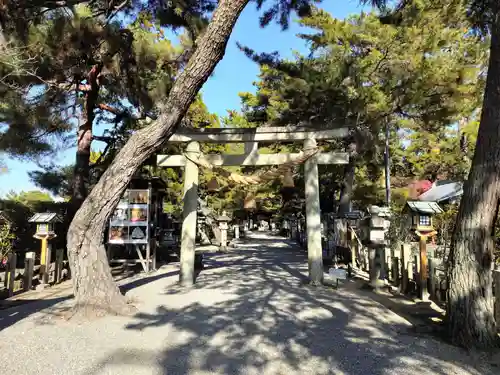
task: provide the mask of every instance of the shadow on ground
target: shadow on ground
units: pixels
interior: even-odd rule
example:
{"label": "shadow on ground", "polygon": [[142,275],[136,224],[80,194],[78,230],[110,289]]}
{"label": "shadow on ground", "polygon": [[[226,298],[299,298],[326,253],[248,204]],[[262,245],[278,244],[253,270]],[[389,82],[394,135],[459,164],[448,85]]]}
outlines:
{"label": "shadow on ground", "polygon": [[140,312],[124,329],[155,335],[150,330],[160,333],[163,326],[171,331],[161,352],[138,349],[118,349],[88,373],[98,374],[105,373],[107,368],[117,365],[145,366],[153,364],[164,375],[178,375],[216,373],[221,374],[398,374],[495,374],[486,364],[477,364],[474,357],[458,349],[413,331],[410,323],[394,314],[366,295],[346,287],[336,290],[324,287],[316,288],[303,285],[307,267],[305,253],[290,243],[275,239],[261,239],[228,254],[216,254],[207,259],[207,269],[201,273],[195,286],[188,290],[177,287],[170,287],[164,291],[163,303],[152,313]]}
{"label": "shadow on ground", "polygon": [[124,294],[134,289],[155,281],[174,276],[179,274],[179,270],[174,270],[169,272],[163,273],[155,274],[148,276],[144,274],[139,278],[135,280],[128,282],[123,283],[125,284],[120,285],[120,291]]}
{"label": "shadow on ground", "polygon": [[[41,317],[40,322],[46,321],[52,317],[60,317],[71,316],[67,313],[71,310],[73,295],[63,290],[56,294],[63,294],[65,295],[39,299],[2,300],[2,309],[0,309],[0,331],[18,322],[35,314],[41,313]],[[134,289],[156,281],[174,276],[178,274],[179,270],[172,270],[172,271],[149,275],[133,273],[116,275],[119,283],[121,292],[125,294]],[[127,280],[131,278],[137,279]]]}
{"label": "shadow on ground", "polygon": [[[0,331],[32,315],[41,311],[45,311],[50,314],[51,309],[60,304],[68,301],[73,297],[69,296],[65,296],[61,297],[57,297],[38,300],[33,299],[33,300],[12,301],[12,303],[7,303],[10,301],[3,301],[5,308],[0,311]],[[61,311],[62,308],[57,307],[57,311]]]}

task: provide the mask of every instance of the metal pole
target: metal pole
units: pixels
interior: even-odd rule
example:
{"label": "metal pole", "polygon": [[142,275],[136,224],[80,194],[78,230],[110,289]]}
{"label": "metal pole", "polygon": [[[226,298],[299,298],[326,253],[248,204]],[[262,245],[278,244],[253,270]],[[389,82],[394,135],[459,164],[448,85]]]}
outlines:
{"label": "metal pole", "polygon": [[389,142],[389,123],[386,119],[385,128],[385,151],[384,155],[385,169],[385,179],[386,199],[386,203],[387,207],[390,207],[391,201],[391,197],[390,174],[390,165]]}

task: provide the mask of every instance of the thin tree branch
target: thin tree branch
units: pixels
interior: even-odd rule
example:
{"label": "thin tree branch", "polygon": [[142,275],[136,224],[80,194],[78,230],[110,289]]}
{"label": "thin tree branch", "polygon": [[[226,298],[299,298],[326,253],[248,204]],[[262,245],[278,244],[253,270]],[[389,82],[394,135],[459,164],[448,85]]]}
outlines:
{"label": "thin tree branch", "polygon": [[110,112],[111,113],[115,115],[120,119],[124,117],[129,117],[134,120],[143,120],[149,117],[150,118],[154,120],[156,119],[156,116],[151,114],[144,113],[142,112],[137,115],[133,115],[127,110],[121,110],[104,103],[99,103],[96,107],[104,111]]}
{"label": "thin tree branch", "polygon": [[108,144],[113,142],[114,140],[114,138],[109,136],[103,136],[93,135],[92,138],[92,140],[94,140],[103,142],[108,143]]}
{"label": "thin tree branch", "polygon": [[97,108],[101,109],[102,110],[107,111],[116,115],[122,115],[122,116],[126,113],[123,111],[121,111],[116,108],[109,105],[103,103],[99,103],[98,105],[97,103]]}

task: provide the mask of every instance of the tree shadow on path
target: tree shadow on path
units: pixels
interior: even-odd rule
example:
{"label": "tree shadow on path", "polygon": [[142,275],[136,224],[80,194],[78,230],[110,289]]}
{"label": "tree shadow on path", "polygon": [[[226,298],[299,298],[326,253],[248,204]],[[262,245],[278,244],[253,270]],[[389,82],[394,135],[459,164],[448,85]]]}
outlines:
{"label": "tree shadow on path", "polygon": [[[207,260],[207,271],[202,272],[193,288],[168,287],[164,292],[164,303],[153,312],[141,312],[126,326],[126,330],[138,331],[164,341],[161,351],[118,349],[94,368],[94,374],[102,373],[108,368],[117,365],[151,366],[157,369],[159,374],[207,374],[368,374],[372,375],[393,374],[495,374],[487,365],[479,369],[467,353],[426,336],[416,335],[408,322],[361,293],[345,288],[334,289],[322,287],[318,288],[306,286],[302,283],[307,270],[306,255],[288,242],[275,238],[268,241],[254,240],[231,253],[214,255]],[[168,328],[169,336],[163,339],[160,333]]]}
{"label": "tree shadow on path", "polygon": [[[5,307],[4,309],[0,309],[0,331],[18,322],[35,314],[41,314],[40,321],[46,321],[48,317],[66,316],[70,316],[69,312],[72,307],[73,296],[70,288],[69,291],[65,290],[60,290],[54,293],[54,297],[42,297],[38,299],[26,299],[9,301],[9,300],[2,301]],[[116,281],[120,284],[120,289],[123,294],[150,283],[178,275],[178,269],[148,275],[143,273],[129,275]]]}

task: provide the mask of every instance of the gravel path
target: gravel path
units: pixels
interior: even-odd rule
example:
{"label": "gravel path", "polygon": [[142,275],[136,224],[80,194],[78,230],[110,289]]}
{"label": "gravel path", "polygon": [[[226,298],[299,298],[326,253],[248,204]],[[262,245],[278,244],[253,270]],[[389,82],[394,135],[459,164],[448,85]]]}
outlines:
{"label": "gravel path", "polygon": [[[427,337],[413,334],[409,323],[372,300],[364,293],[342,287],[337,290],[304,286],[300,282],[307,269],[305,252],[279,238],[263,234],[256,234],[230,254],[212,256],[206,261],[207,267],[200,275],[194,288],[185,291],[176,286],[177,276],[170,267],[149,277],[146,283],[136,282],[127,293],[138,301],[139,314],[134,317],[107,317],[83,324],[66,321],[59,316],[69,304],[68,300],[46,301],[0,312],[0,361],[12,374],[117,375],[195,375],[216,374],[281,375],[350,374],[355,375],[402,374],[499,374],[490,368],[472,369],[473,359],[461,351]],[[31,313],[37,307],[45,307],[42,311]]]}

